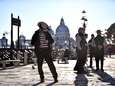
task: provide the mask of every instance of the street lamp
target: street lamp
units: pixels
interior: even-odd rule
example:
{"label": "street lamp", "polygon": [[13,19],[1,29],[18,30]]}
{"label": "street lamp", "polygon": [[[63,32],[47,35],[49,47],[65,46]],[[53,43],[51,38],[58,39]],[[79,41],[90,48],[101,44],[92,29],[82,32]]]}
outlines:
{"label": "street lamp", "polygon": [[86,26],[86,22],[88,21],[86,17],[85,19],[85,16],[84,16],[86,12],[84,9],[83,12],[82,10],[83,15],[81,19],[82,21],[83,19],[83,27],[85,30]]}

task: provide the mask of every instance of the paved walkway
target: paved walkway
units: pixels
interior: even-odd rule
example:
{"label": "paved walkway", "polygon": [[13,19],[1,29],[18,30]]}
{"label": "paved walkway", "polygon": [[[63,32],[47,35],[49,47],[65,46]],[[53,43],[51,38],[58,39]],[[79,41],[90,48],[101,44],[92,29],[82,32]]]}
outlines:
{"label": "paved walkway", "polygon": [[[115,86],[115,58],[107,58],[106,57],[104,66],[105,72],[101,72],[101,71],[96,72],[89,68],[88,69],[89,73],[87,74],[78,74],[74,73],[73,68],[76,62],[75,60],[69,60],[69,64],[57,64],[57,62],[54,62],[59,76],[58,80],[60,81],[57,83],[53,83],[53,79],[48,67],[46,63],[44,63],[43,68],[44,68],[45,76],[45,82],[43,83],[39,83],[40,79],[39,78],[38,72],[37,71],[37,66],[35,66],[36,68],[34,69],[32,69],[32,64],[26,66],[22,66],[15,68],[9,68],[5,70],[0,70],[0,86]],[[95,66],[94,64],[94,68],[95,70]]]}

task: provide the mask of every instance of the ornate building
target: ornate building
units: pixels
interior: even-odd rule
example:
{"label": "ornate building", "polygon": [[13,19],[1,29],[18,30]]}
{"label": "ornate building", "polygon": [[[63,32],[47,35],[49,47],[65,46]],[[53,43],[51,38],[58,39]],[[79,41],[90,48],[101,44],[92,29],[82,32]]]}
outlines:
{"label": "ornate building", "polygon": [[[70,38],[70,34],[69,29],[67,26],[67,24],[66,26],[63,18],[61,18],[59,26],[57,27],[55,33],[54,32],[51,27],[50,25],[49,28],[49,32],[54,40],[53,47],[52,45],[53,49],[57,48],[55,49],[72,49],[72,51],[74,47],[75,49],[75,40],[72,38]],[[31,39],[25,39],[27,38],[23,35],[20,35],[19,38],[19,48],[23,49],[26,48],[31,48],[32,47],[31,44]],[[7,46],[7,42],[6,42],[7,40],[4,35],[3,38],[0,39],[0,48],[5,47]],[[15,44],[15,48],[17,48],[18,41],[16,39]]]}
{"label": "ornate building", "polygon": [[54,32],[51,27],[50,25],[48,31],[50,33],[53,38],[55,38],[55,36]]}
{"label": "ornate building", "polygon": [[[25,48],[25,43],[26,37],[24,35],[20,35],[19,37],[19,48],[21,49]],[[18,40],[16,40],[16,44],[15,46],[17,49],[18,41]]]}
{"label": "ornate building", "polygon": [[57,27],[55,37],[56,44],[55,42],[55,47],[59,49],[64,48],[69,48],[70,42],[70,35],[68,27],[65,25],[64,20],[65,19],[61,18],[60,25]]}
{"label": "ornate building", "polygon": [[48,31],[49,32],[54,40],[54,42],[52,46],[53,49],[55,49],[55,42],[56,44],[55,39],[55,35],[53,30],[52,29],[50,25]]}

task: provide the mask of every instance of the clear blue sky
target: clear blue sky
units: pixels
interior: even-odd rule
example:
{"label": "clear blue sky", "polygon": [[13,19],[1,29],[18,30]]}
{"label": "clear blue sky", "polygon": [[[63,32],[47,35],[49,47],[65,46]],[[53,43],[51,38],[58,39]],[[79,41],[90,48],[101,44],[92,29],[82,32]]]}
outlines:
{"label": "clear blue sky", "polygon": [[[21,20],[20,34],[22,34],[26,36],[26,38],[30,39],[35,30],[37,30],[37,22],[42,21],[44,21],[48,23],[49,26],[50,24],[52,28],[55,32],[55,30],[60,23],[61,16],[62,17],[63,17],[65,21],[65,23],[68,27],[70,31],[70,35],[74,38],[76,33],[77,33],[78,27],[80,27],[82,23],[82,21],[80,20],[82,16],[82,10],[86,10],[86,16],[88,20],[87,29],[86,27],[86,32],[90,35],[91,33],[95,33],[96,30],[99,29],[103,30],[108,28],[111,24],[115,22],[115,0],[0,0],[0,38],[1,38],[3,33],[8,31],[8,35],[6,35],[10,40],[11,18],[11,13],[13,13],[13,15],[16,19],[19,15]],[[14,26],[14,41],[17,37],[17,27]]]}

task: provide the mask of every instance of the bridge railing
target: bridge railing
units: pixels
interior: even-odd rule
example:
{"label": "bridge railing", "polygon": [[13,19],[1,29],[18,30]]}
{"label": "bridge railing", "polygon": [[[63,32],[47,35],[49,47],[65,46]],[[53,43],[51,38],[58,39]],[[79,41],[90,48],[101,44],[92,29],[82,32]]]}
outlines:
{"label": "bridge railing", "polygon": [[22,63],[24,65],[28,64],[32,62],[33,53],[33,49],[18,49],[4,48],[0,48],[0,65],[1,65],[5,67],[7,65],[5,64],[12,65],[14,64],[12,63],[17,63],[15,62]]}
{"label": "bridge railing", "polygon": [[[19,49],[13,48],[15,49],[7,48],[0,48],[0,64],[4,65],[9,63],[13,64],[11,63],[19,62],[19,64],[24,65],[26,65],[30,63],[33,63],[33,59],[31,58],[35,57],[34,50],[34,48],[24,49]],[[57,60],[63,58],[64,51],[62,50],[52,50],[52,56],[53,60]]]}

